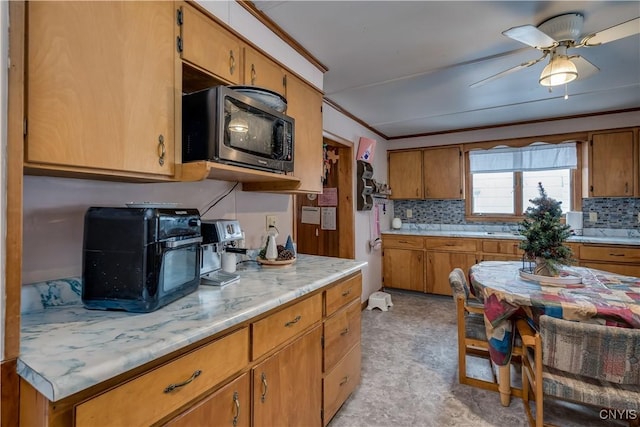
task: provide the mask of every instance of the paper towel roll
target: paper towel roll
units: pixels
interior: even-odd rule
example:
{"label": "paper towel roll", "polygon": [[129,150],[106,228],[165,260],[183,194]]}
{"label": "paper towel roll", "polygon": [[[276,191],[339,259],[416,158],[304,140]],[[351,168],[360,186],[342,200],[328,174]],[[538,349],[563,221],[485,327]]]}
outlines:
{"label": "paper towel roll", "polygon": [[570,226],[572,232],[576,235],[582,235],[583,231],[583,216],[582,212],[576,211],[571,211],[566,213],[566,224]]}

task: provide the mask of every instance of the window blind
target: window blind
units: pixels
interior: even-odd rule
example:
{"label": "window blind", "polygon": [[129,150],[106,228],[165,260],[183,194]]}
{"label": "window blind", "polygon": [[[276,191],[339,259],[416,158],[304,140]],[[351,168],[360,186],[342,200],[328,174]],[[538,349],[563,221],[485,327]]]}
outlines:
{"label": "window blind", "polygon": [[534,171],[560,169],[573,169],[577,168],[576,142],[566,142],[558,144],[553,144],[538,142],[525,147],[497,147],[486,150],[474,150],[469,152],[470,173],[512,172],[523,171]]}

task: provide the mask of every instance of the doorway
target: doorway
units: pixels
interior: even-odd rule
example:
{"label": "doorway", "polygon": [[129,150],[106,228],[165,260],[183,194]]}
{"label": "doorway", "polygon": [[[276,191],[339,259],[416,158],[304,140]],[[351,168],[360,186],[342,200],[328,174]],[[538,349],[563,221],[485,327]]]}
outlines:
{"label": "doorway", "polygon": [[324,137],[323,142],[324,160],[323,195],[307,194],[296,195],[296,207],[295,218],[297,242],[297,252],[305,254],[355,259],[355,249],[353,191],[353,148],[328,139]]}

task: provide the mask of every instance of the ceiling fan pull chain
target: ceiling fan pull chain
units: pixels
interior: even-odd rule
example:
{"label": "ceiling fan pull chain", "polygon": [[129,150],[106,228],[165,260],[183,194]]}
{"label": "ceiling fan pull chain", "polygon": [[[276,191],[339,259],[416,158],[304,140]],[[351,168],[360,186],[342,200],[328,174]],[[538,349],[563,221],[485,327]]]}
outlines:
{"label": "ceiling fan pull chain", "polygon": [[567,100],[569,96],[568,95],[568,85],[569,84],[565,83],[565,92],[564,99]]}

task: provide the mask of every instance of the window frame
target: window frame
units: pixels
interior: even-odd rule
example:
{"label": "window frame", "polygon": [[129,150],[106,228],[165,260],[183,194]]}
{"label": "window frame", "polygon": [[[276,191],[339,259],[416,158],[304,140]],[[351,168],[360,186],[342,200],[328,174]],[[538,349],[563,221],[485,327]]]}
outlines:
{"label": "window frame", "polygon": [[[572,210],[582,210],[583,151],[588,146],[586,134],[567,134],[563,135],[507,140],[470,144],[465,144],[463,148],[464,154],[465,195],[465,222],[521,222],[525,216],[521,214],[476,214],[472,213],[473,198],[472,175],[470,171],[469,151],[480,148],[488,149],[500,146],[507,146],[517,148],[524,147],[536,142],[543,142],[553,144],[571,141],[576,141],[577,166],[575,170],[571,170],[570,176],[571,182],[571,194]],[[522,212],[524,204],[522,193],[522,172],[514,172],[514,204],[515,212]]]}

